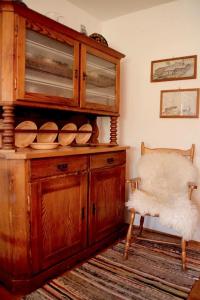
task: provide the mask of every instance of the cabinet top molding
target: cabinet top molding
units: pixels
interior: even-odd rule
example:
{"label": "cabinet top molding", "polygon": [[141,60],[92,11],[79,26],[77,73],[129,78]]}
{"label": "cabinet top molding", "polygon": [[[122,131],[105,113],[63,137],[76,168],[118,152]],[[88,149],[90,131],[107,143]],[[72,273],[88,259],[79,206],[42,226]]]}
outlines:
{"label": "cabinet top molding", "polygon": [[46,26],[55,31],[57,31],[66,35],[76,40],[92,47],[98,49],[103,52],[113,56],[119,59],[120,59],[126,56],[125,55],[109,47],[103,45],[75,30],[60,23],[56,22],[56,21],[45,16],[27,7],[23,2],[14,0],[1,0],[0,3],[0,12],[3,11],[7,11],[14,12],[27,19],[36,23],[38,22],[42,25]]}

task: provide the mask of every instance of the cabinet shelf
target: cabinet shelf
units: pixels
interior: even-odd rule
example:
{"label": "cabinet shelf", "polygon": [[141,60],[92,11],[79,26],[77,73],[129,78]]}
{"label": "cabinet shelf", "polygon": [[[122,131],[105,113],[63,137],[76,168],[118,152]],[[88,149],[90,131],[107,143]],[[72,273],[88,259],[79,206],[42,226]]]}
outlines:
{"label": "cabinet shelf", "polygon": [[27,77],[26,80],[26,82],[33,83],[31,84],[36,84],[45,85],[50,87],[61,88],[63,89],[72,91],[73,90],[72,86],[64,84],[58,83],[60,84],[56,83],[56,84],[52,82],[43,81],[36,79],[31,79]]}
{"label": "cabinet shelf", "polygon": [[88,73],[88,69],[91,67],[93,69],[99,70],[112,75],[115,76],[116,76],[116,72],[115,70],[111,70],[105,67],[89,62],[87,62],[87,71]]}
{"label": "cabinet shelf", "polygon": [[69,53],[61,51],[51,47],[47,46],[43,44],[38,43],[34,41],[27,39],[26,40],[26,44],[32,48],[38,48],[38,50],[44,49],[42,50],[47,50],[47,52],[51,52],[51,53],[60,55],[60,56],[66,60],[66,58],[72,62],[73,62],[73,55],[70,55]]}
{"label": "cabinet shelf", "polygon": [[115,98],[113,95],[111,95],[107,94],[94,91],[93,91],[89,89],[87,89],[87,95],[91,95],[98,96],[103,98],[112,99],[114,102]]}

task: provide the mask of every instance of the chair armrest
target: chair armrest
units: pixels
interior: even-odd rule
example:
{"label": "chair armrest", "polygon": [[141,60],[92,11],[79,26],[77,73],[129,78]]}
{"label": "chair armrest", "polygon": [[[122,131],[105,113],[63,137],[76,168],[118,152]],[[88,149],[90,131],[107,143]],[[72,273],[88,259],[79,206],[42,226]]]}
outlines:
{"label": "chair armrest", "polygon": [[133,192],[136,188],[137,190],[141,181],[141,178],[139,177],[135,177],[137,178],[127,179],[126,178],[126,183],[130,183],[131,187],[131,189]]}
{"label": "chair armrest", "polygon": [[189,199],[191,199],[192,193],[194,189],[198,189],[196,188],[198,187],[196,183],[192,182],[188,182],[188,193]]}

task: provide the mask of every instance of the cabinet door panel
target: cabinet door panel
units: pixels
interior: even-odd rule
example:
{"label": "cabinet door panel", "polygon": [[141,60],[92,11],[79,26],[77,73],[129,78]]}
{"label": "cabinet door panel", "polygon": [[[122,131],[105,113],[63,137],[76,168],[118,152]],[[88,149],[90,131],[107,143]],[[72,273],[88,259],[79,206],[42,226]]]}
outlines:
{"label": "cabinet door panel", "polygon": [[[34,269],[41,268],[45,268],[79,251],[85,247],[86,243],[86,236],[87,200],[87,174],[83,175],[76,175],[62,176],[55,178],[48,179],[43,181],[32,184],[32,209],[31,213],[32,221],[32,247],[35,264],[34,265]],[[39,244],[35,245],[38,238]],[[37,258],[40,262],[40,264],[37,263]]]}
{"label": "cabinet door panel", "polygon": [[112,167],[114,168],[96,170],[91,172],[90,177],[90,209],[89,219],[90,235],[90,243],[93,243],[104,238],[113,232],[118,230],[124,222],[124,203],[125,199],[124,195],[125,191],[125,166]]}
{"label": "cabinet door panel", "polygon": [[[20,27],[19,36],[24,39],[24,44],[20,46],[18,76],[18,80],[20,84],[18,96],[21,100],[26,99],[42,102],[61,104],[65,104],[73,106],[78,106],[78,79],[79,57],[79,43],[54,32],[47,28],[45,30],[38,26],[27,23],[27,29]],[[22,41],[18,41],[18,45],[20,45]]]}
{"label": "cabinet door panel", "polygon": [[73,98],[73,46],[52,39],[46,36],[40,34],[32,30],[27,30],[26,39],[26,61],[25,92],[34,92],[51,96],[58,96],[66,98]]}
{"label": "cabinet door panel", "polygon": [[81,63],[81,107],[87,107],[93,109],[99,109],[101,110],[117,112],[119,108],[119,71],[120,73],[119,64],[119,60],[109,56],[99,51],[86,46],[82,44],[81,53],[82,58]]}

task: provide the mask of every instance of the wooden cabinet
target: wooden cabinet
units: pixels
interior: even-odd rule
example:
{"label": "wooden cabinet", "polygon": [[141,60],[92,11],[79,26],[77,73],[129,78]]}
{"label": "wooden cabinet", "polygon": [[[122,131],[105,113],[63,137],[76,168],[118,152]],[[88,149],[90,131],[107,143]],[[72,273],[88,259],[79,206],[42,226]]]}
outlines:
{"label": "wooden cabinet", "polygon": [[31,160],[31,239],[33,258],[33,271],[36,272],[46,268],[84,249],[87,245],[91,245],[108,237],[118,230],[120,230],[124,223],[124,197],[125,175],[125,163],[126,159],[124,151],[114,153],[96,154],[89,156],[90,162],[90,168],[87,163],[88,159],[86,156],[52,158]]}
{"label": "wooden cabinet", "polygon": [[[80,33],[31,10],[20,1],[0,0],[0,118],[4,124],[0,129],[1,144],[0,155],[0,179],[1,193],[0,210],[2,214],[0,221],[0,281],[12,290],[25,291],[33,290],[48,279],[58,275],[112,243],[124,233],[125,226],[123,221],[125,193],[124,189],[125,175],[126,147],[117,146],[117,119],[119,115],[120,73],[120,60],[124,57],[122,53],[99,43]],[[75,123],[78,129],[62,131],[62,133],[91,134],[90,140],[93,146],[85,148],[61,147],[51,150],[20,149],[15,146],[15,134],[21,133],[23,137],[32,133],[36,136],[39,132],[43,134],[55,133],[59,135],[64,125],[70,122]],[[98,132],[97,119],[100,115],[110,117],[110,145],[98,145]],[[27,120],[35,122],[38,129],[23,129],[16,128],[19,123]],[[42,124],[52,121],[59,125],[57,130],[40,130]],[[92,127],[92,134],[88,131],[78,132],[81,126],[89,123]]]}
{"label": "wooden cabinet", "polygon": [[31,237],[33,268],[33,272],[37,272],[47,268],[79,252],[86,247],[87,237],[86,231],[87,207],[87,173],[81,173],[61,176],[59,176],[38,181],[31,184]]}
{"label": "wooden cabinet", "polygon": [[96,252],[113,242],[125,232],[124,215],[124,209],[125,195],[124,191],[125,179],[125,168],[126,154],[124,150],[118,151],[116,148],[115,152],[101,153],[89,153],[85,155],[78,155],[54,157],[25,159],[1,159],[0,182],[3,186],[0,208],[4,215],[0,227],[0,231],[6,235],[6,239],[0,238],[0,259],[1,263],[0,270],[0,280],[13,290],[26,291],[33,289],[39,286],[49,278],[64,271],[68,268],[87,258]]}

